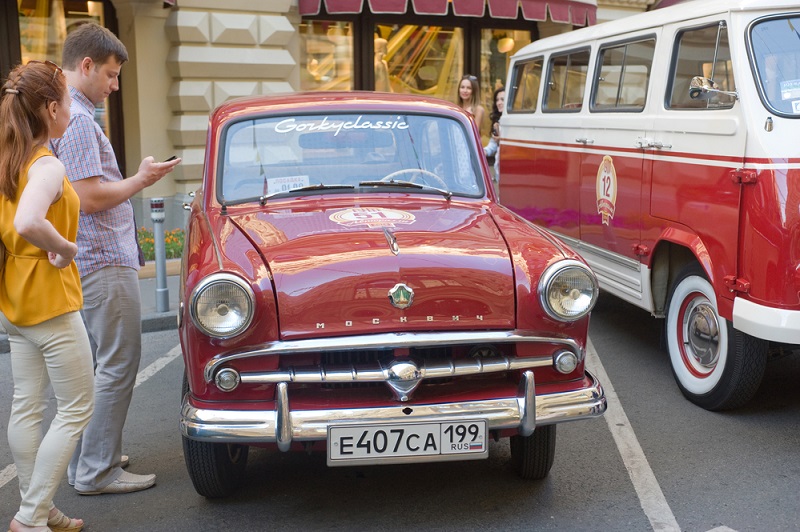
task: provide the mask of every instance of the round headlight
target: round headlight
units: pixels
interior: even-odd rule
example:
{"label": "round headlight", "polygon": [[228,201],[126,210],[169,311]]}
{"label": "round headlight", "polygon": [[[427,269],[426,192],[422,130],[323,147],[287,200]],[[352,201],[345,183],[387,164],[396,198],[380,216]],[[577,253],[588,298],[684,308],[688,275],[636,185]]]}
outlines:
{"label": "round headlight", "polygon": [[566,260],[554,264],[546,269],[540,280],[539,287],[539,293],[543,307],[549,316],[561,321],[574,321],[588,314],[595,304],[598,294],[598,286],[594,274],[583,264],[574,260]]}
{"label": "round headlight", "polygon": [[194,289],[191,301],[191,315],[195,325],[207,335],[219,338],[226,338],[234,336],[245,330],[252,321],[254,308],[254,295],[250,286],[238,277],[230,274],[216,274],[205,279]]}

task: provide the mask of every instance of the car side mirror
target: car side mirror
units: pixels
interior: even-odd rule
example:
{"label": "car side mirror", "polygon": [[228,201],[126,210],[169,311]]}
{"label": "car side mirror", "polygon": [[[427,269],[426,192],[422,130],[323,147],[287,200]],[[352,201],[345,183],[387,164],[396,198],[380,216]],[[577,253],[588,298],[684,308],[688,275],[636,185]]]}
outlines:
{"label": "car side mirror", "polygon": [[718,86],[712,79],[699,76],[694,76],[690,82],[689,95],[691,99],[707,100],[716,95],[726,95],[738,100],[738,93],[735,91],[725,91],[719,90]]}

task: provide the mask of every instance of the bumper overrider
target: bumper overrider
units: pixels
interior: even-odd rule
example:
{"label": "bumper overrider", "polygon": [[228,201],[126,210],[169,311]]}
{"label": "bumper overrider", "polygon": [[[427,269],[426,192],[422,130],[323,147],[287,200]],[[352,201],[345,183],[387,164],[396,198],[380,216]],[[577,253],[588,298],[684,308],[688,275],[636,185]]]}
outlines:
{"label": "bumper overrider", "polygon": [[[329,426],[378,424],[431,423],[484,419],[489,430],[516,429],[523,436],[531,435],[538,426],[602,416],[607,407],[603,388],[596,378],[587,372],[588,386],[575,390],[537,395],[533,368],[559,365],[563,359],[574,355],[575,361],[583,360],[583,351],[574,340],[525,334],[517,331],[477,333],[451,333],[389,334],[324,340],[325,349],[352,349],[470,344],[476,341],[498,343],[545,343],[557,346],[549,357],[506,357],[417,363],[412,360],[396,360],[385,366],[375,367],[352,366],[345,368],[295,368],[257,373],[235,374],[235,382],[275,384],[275,410],[264,411],[197,408],[190,403],[188,394],[182,398],[181,429],[184,436],[197,441],[250,444],[276,443],[280,450],[287,451],[293,442],[326,440]],[[289,382],[385,382],[393,391],[398,402],[396,406],[302,410],[290,410]],[[424,379],[504,372],[521,370],[521,379],[515,396],[473,401],[421,404],[407,402],[414,389]],[[219,377],[237,360],[268,355],[288,355],[319,350],[322,346],[318,339],[290,342],[276,342],[256,350],[215,357],[205,368],[205,381],[220,383]]]}

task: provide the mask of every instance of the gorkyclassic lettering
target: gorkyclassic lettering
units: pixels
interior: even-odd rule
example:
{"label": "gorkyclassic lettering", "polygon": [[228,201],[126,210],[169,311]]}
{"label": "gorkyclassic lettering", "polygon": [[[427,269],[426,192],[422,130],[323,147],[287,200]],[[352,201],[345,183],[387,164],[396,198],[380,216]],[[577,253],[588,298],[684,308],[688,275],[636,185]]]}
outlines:
{"label": "gorkyclassic lettering", "polygon": [[363,115],[359,115],[355,121],[350,120],[344,121],[329,121],[327,116],[323,118],[321,122],[317,121],[299,121],[294,118],[290,118],[280,121],[275,127],[275,131],[279,133],[289,133],[295,131],[299,132],[330,131],[335,131],[333,136],[337,136],[342,130],[359,129],[408,129],[408,124],[398,115],[395,120],[375,120],[377,121],[364,120]]}

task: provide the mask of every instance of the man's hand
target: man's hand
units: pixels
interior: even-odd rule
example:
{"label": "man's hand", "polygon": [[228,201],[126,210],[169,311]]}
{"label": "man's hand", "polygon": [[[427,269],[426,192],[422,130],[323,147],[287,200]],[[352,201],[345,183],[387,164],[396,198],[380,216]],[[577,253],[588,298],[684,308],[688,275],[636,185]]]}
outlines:
{"label": "man's hand", "polygon": [[113,182],[105,181],[99,176],[94,176],[71,182],[80,199],[82,212],[90,214],[110,209],[126,201],[145,188],[154,184],[174,169],[175,166],[181,162],[180,158],[164,162],[156,162],[151,155],[142,160],[137,173],[129,178]]}
{"label": "man's hand", "polygon": [[148,156],[141,161],[139,169],[135,177],[139,177],[143,184],[143,188],[149,187],[157,182],[173,170],[175,166],[181,162],[181,158],[177,158],[170,161],[160,162],[156,162],[152,156]]}

